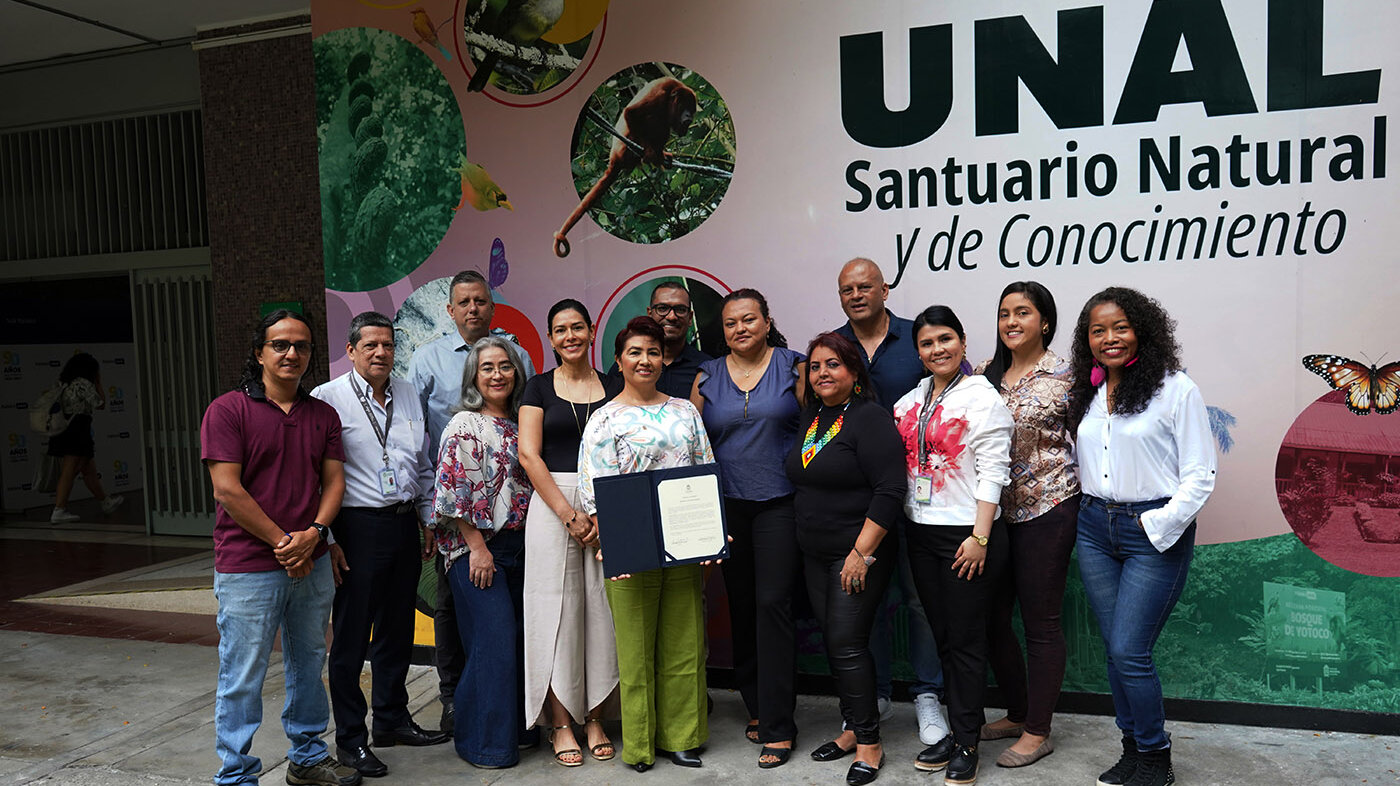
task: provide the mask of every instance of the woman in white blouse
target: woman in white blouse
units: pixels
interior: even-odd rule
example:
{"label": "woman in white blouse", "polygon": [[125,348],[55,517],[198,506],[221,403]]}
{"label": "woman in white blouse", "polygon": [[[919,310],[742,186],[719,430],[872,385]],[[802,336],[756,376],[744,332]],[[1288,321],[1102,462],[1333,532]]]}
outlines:
{"label": "woman in white blouse", "polygon": [[1152,656],[1153,647],[1183,589],[1193,552],[1196,516],[1214,488],[1216,462],[1206,409],[1199,388],[1181,370],[1180,349],[1173,335],[1174,323],[1158,302],[1133,289],[1111,287],[1093,296],[1082,309],[1073,340],[1069,424],[1075,431],[1083,498],[1078,520],[1077,553],[1086,596],[1098,620],[1108,658],[1107,665],[1117,724],[1122,732],[1122,757],[1097,780],[1104,785],[1164,786],[1174,782],[1161,688]]}
{"label": "woman in white blouse", "polygon": [[914,345],[929,375],[894,404],[893,412],[906,449],[908,484],[905,506],[908,548],[916,587],[931,626],[943,665],[951,733],[917,755],[915,767],[923,771],[946,770],[945,783],[968,784],[976,782],[978,767],[977,744],[984,717],[987,658],[987,618],[1008,560],[1008,542],[1003,532],[993,530],[1004,486],[1009,482],[1010,446],[1014,419],[996,389],[966,363],[966,336],[959,318],[947,306],[931,306],[914,318]]}

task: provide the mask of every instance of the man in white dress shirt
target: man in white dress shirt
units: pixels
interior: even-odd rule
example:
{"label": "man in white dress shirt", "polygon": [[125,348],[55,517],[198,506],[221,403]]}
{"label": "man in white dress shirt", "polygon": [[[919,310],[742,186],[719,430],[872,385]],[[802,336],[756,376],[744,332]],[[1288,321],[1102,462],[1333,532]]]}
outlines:
{"label": "man in white dress shirt", "polygon": [[412,384],[390,378],[394,363],[393,323],[384,315],[370,310],[353,317],[346,350],[353,370],[314,389],[312,395],[332,405],[340,415],[345,456],[346,491],[340,513],[331,526],[348,564],[334,598],[332,625],[334,635],[329,658],[329,684],[336,725],[337,757],[369,778],[387,774],[387,767],[370,749],[366,717],[366,700],[358,682],[367,652],[371,661],[374,747],[444,743],[449,735],[424,730],[414,723],[408,711],[405,682],[413,647],[414,603],[422,561],[433,553],[433,541],[421,524],[430,514],[435,462],[430,454],[424,412]]}

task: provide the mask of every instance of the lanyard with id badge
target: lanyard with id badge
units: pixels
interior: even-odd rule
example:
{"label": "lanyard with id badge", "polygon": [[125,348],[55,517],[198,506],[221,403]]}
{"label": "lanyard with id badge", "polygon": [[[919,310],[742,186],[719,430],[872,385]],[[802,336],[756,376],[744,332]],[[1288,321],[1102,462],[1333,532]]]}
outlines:
{"label": "lanyard with id badge", "polygon": [[927,430],[934,412],[946,396],[964,377],[960,370],[935,399],[932,395],[934,381],[930,379],[918,420],[917,472],[914,486],[915,501],[921,503],[931,502],[933,486],[931,473],[927,470],[928,453]]}
{"label": "lanyard with id badge", "polygon": [[393,400],[389,398],[386,407],[386,419],[382,429],[375,417],[366,394],[359,388],[353,374],[350,379],[351,385],[368,418],[382,449],[383,466],[378,473],[380,490],[386,499],[392,500],[397,498],[398,487],[395,474],[389,463],[389,458],[387,450],[387,436],[392,423],[393,413]]}

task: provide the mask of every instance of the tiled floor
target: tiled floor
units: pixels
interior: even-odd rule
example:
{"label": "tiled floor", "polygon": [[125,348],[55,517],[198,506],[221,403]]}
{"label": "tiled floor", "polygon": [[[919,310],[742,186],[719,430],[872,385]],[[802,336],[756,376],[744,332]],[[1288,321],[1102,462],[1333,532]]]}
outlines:
{"label": "tiled floor", "polygon": [[[214,617],[200,614],[66,606],[16,601],[22,597],[209,551],[210,541],[199,538],[147,538],[137,535],[84,530],[73,527],[44,529],[47,525],[11,521],[0,529],[0,629],[173,643],[218,644]],[[189,545],[170,545],[186,541]]]}

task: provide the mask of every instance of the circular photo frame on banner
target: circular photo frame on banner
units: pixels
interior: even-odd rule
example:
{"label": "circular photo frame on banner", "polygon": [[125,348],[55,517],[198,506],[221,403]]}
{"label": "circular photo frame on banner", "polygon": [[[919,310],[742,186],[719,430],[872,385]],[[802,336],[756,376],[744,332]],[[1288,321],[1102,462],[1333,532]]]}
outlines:
{"label": "circular photo frame on banner", "polygon": [[727,105],[708,81],[683,65],[655,62],[631,66],[606,79],[587,101],[574,128],[571,145],[572,176],[580,201],[554,234],[554,253],[563,258],[571,252],[568,234],[586,214],[606,232],[631,243],[661,243],[684,236],[706,222],[726,193],[735,168],[735,131]]}
{"label": "circular photo frame on banner", "polygon": [[1400,413],[1361,416],[1348,409],[1345,390],[1328,392],[1302,411],[1284,436],[1276,459],[1275,478],[1276,495],[1285,518],[1301,542],[1322,559],[1345,570],[1372,576],[1400,577]]}
{"label": "circular photo frame on banner", "polygon": [[[658,287],[668,288],[672,285],[685,291],[690,301],[689,313],[679,319],[685,332],[685,341],[708,355],[717,356],[724,353],[723,331],[720,322],[720,302],[731,290],[724,282],[702,270],[686,266],[662,266],[642,271],[625,281],[611,294],[597,318],[598,334],[592,350],[594,367],[607,371],[615,361],[613,349],[614,339],[632,318],[649,314],[653,296]],[[664,327],[678,321],[672,312],[659,320]]]}
{"label": "circular photo frame on banner", "polygon": [[463,32],[458,57],[468,78],[467,92],[479,92],[502,104],[517,107],[537,106],[553,101],[570,91],[595,61],[604,35],[609,0],[527,0],[518,3],[505,0],[458,0],[456,15]]}

